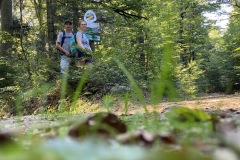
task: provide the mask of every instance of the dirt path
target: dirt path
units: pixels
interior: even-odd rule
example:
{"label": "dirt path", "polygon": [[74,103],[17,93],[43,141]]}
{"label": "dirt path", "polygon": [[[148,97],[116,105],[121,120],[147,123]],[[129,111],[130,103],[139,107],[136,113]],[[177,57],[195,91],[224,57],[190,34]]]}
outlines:
{"label": "dirt path", "polygon": [[[162,102],[154,106],[150,105],[147,106],[148,111],[152,112],[155,108],[158,112],[164,112],[165,110],[174,106],[180,106],[195,109],[201,109],[211,111],[217,110],[228,111],[232,112],[235,114],[239,114],[240,116],[240,94],[227,95],[219,94],[209,94],[205,96],[204,96],[194,99],[189,99],[182,101],[169,102],[166,98],[165,101],[166,102]],[[137,106],[135,104],[131,104],[129,107],[129,112],[127,113],[133,114],[137,112],[141,112],[140,113],[144,112],[144,108],[139,106],[135,107]],[[121,105],[118,105],[120,106],[113,110],[114,113],[118,114],[118,115],[123,113],[124,111]]]}
{"label": "dirt path", "polygon": [[237,110],[240,109],[240,95],[238,94],[230,95],[212,94],[210,95],[204,96],[196,99],[194,100],[188,100],[177,102],[167,102],[161,103],[158,105],[157,105],[159,108],[168,106],[173,105],[177,105],[186,107],[191,108],[205,109],[212,110],[218,110],[216,109],[224,110],[233,109]]}
{"label": "dirt path", "polygon": [[[184,101],[172,102],[162,102],[156,105],[157,106],[148,105],[147,108],[150,112],[154,110],[154,108],[160,113],[164,113],[169,109],[175,106],[179,106],[191,108],[195,108],[202,109],[208,111],[220,110],[224,113],[223,116],[235,118],[240,119],[240,94],[229,95],[215,94],[203,96],[193,100],[189,99]],[[14,117],[4,119],[0,119],[0,123],[1,131],[10,130],[14,130],[17,128],[24,132],[29,131],[27,130],[32,129],[45,126],[45,127],[49,127],[55,125],[56,125],[60,122],[64,122],[64,121],[80,117],[80,115],[71,115],[67,118],[66,115],[61,115],[56,118],[54,115],[28,115],[30,116]],[[134,104],[130,104],[128,114],[133,114],[139,112],[144,114],[144,108],[139,105]],[[121,102],[113,111],[114,114],[120,115],[124,113],[123,105]]]}

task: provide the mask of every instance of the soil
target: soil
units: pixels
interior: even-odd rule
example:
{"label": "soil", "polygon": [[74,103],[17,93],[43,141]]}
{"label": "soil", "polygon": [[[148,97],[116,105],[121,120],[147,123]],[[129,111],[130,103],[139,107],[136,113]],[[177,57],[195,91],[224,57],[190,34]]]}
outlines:
{"label": "soil", "polygon": [[[235,94],[227,95],[215,93],[213,93],[196,98],[192,99],[186,99],[182,101],[176,101],[172,102],[167,99],[165,99],[160,103],[156,105],[147,105],[147,108],[149,112],[156,110],[156,111],[161,113],[166,111],[166,109],[176,106],[185,107],[195,109],[201,109],[211,111],[219,110],[224,111],[230,111],[235,113],[235,112],[240,114],[240,94]],[[144,108],[142,107],[138,107],[141,105],[135,106],[137,105],[133,104],[129,106],[129,114],[133,114],[137,112],[141,112],[140,113],[144,112]],[[122,105],[118,105],[120,106],[113,110],[114,113],[118,114],[118,115],[123,113]]]}

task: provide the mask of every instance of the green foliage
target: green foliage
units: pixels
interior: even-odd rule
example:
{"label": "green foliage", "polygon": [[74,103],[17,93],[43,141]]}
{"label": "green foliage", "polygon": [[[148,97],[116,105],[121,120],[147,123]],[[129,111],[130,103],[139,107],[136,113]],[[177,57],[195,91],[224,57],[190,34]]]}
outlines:
{"label": "green foliage", "polygon": [[[132,90],[125,94],[124,107],[125,116],[121,117],[128,124],[128,129],[132,132],[140,128],[159,133],[167,131],[169,137],[176,137],[180,139],[176,146],[180,146],[181,150],[160,144],[148,149],[141,146],[129,145],[124,145],[112,140],[108,143],[104,140],[88,139],[72,140],[56,137],[50,141],[40,137],[32,143],[28,146],[19,145],[17,141],[0,153],[0,159],[12,158],[23,159],[78,159],[80,154],[82,159],[187,159],[193,159],[200,160],[211,159],[211,157],[204,156],[196,149],[190,149],[192,140],[207,138],[213,134],[211,116],[200,110],[181,107],[173,109],[166,114],[167,121],[159,120],[159,113],[149,113],[146,100],[150,94],[152,104],[159,103],[163,97],[174,98],[179,94],[185,96],[193,96],[201,91],[208,92],[231,90],[232,85],[239,84],[239,52],[233,52],[239,45],[238,33],[239,25],[238,19],[232,19],[230,26],[224,37],[218,36],[216,30],[210,30],[209,25],[205,25],[205,19],[202,12],[214,9],[213,5],[208,5],[207,1],[190,0],[178,1],[146,0],[80,1],[74,1],[64,0],[52,2],[52,7],[55,30],[53,34],[62,29],[62,21],[69,18],[74,20],[74,24],[81,18],[87,9],[93,9],[98,15],[98,21],[101,25],[101,42],[96,45],[96,50],[93,54],[95,60],[93,68],[71,66],[69,75],[61,76],[59,72],[59,59],[54,56],[52,39],[48,39],[47,31],[50,27],[46,17],[47,13],[44,1],[25,1],[23,20],[30,26],[28,32],[22,36],[16,35],[9,35],[1,33],[1,41],[5,42],[9,39],[14,41],[12,59],[8,61],[0,61],[0,70],[2,74],[0,78],[1,99],[0,98],[1,113],[26,114],[56,112],[70,113],[97,112],[100,105],[95,105],[96,99],[110,112],[114,107],[114,95],[110,94],[111,87],[119,85],[131,86]],[[131,95],[140,102],[146,113],[128,116]],[[19,7],[15,2],[15,15],[19,15],[18,11]],[[63,135],[57,131],[56,135]],[[29,14],[27,10],[34,11]],[[26,142],[24,138],[20,143]],[[66,137],[66,128],[64,133]]]}
{"label": "green foliage", "polygon": [[[3,43],[12,42],[13,38],[12,38],[10,33],[2,31],[0,31],[0,39],[1,43]],[[4,53],[0,54],[3,55],[4,55]],[[6,54],[6,53],[5,52],[5,54]]]}
{"label": "green foliage", "polygon": [[0,70],[1,74],[0,79],[0,88],[2,88],[10,86],[14,86],[15,84],[15,76],[16,72],[13,67],[12,65],[11,67],[10,63],[9,65],[7,61],[2,58],[0,60]]}
{"label": "green foliage", "polygon": [[211,118],[212,117],[203,111],[198,109],[191,109],[183,107],[175,107],[177,108],[173,108],[167,115],[168,119],[169,117],[170,122],[176,122],[183,123],[187,122],[191,123],[209,121]]}
{"label": "green foliage", "polygon": [[171,109],[171,111],[165,114],[170,125],[169,127],[171,128],[172,132],[175,132],[180,136],[186,135],[184,137],[185,140],[190,141],[192,140],[192,137],[190,136],[194,136],[196,138],[204,139],[213,132],[213,127],[211,121],[211,116],[206,113],[202,110],[196,109],[191,109],[183,107],[178,107]]}
{"label": "green foliage", "polygon": [[198,80],[198,85],[200,89],[201,90],[205,92],[228,92],[232,89],[234,73],[233,66],[233,60],[231,57],[231,50],[230,52],[226,50],[227,47],[221,34],[218,29],[211,29],[209,33],[209,36],[211,44],[210,46],[212,46],[209,50],[204,53],[206,54],[202,56],[202,59],[199,66],[204,72],[203,76]]}
{"label": "green foliage", "polygon": [[[201,92],[230,91],[239,84],[239,69],[238,52],[231,52],[235,49],[239,47],[236,33],[239,23],[236,18],[231,19],[230,26],[223,38],[217,27],[211,27],[212,24],[203,16],[204,12],[216,10],[220,4],[209,5],[208,0],[180,1],[173,0],[163,1],[152,0],[130,1],[123,0],[115,1],[81,1],[81,2],[65,0],[66,1],[55,1],[51,3],[53,7],[48,8],[47,2],[33,1],[26,1],[22,7],[23,10],[22,19],[16,18],[14,20],[18,26],[22,25],[27,26],[26,30],[22,30],[25,34],[20,35],[18,34],[8,35],[1,33],[1,38],[2,42],[9,40],[14,41],[12,59],[9,63],[16,71],[13,83],[19,87],[20,94],[27,92],[30,89],[37,88],[49,82],[53,84],[58,83],[53,88],[61,90],[56,93],[57,101],[61,99],[66,102],[64,99],[74,101],[84,94],[92,98],[96,95],[102,95],[97,98],[104,97],[110,89],[111,86],[119,85],[128,86],[130,82],[137,92],[138,96],[143,104],[143,97],[150,94],[152,102],[156,103],[160,102],[163,97],[176,97],[179,93],[184,96],[193,96]],[[101,27],[100,32],[101,42],[95,42],[96,51],[93,52],[95,61],[94,66],[86,77],[84,71],[79,68],[73,67],[67,80],[62,84],[58,81],[59,71],[59,60],[53,51],[56,35],[62,29],[62,23],[65,19],[69,19],[73,20],[75,32],[77,28],[76,24],[79,18],[83,18],[84,12],[89,9],[93,9],[96,14]],[[14,2],[14,16],[18,17],[20,7],[17,2]],[[54,30],[50,24],[50,18],[53,16]],[[122,65],[117,64],[113,59],[117,59]],[[84,79],[84,83],[79,81]],[[234,11],[238,12],[237,7]]]}
{"label": "green foliage", "polygon": [[178,91],[181,95],[182,96],[187,96],[185,97],[191,96],[195,96],[198,92],[200,87],[199,87],[202,82],[198,81],[203,74],[203,71],[200,69],[195,61],[191,61],[193,62],[189,63],[187,68],[186,68],[182,65],[178,65],[180,66],[176,67],[176,71],[177,85]]}
{"label": "green foliage", "polygon": [[239,65],[240,57],[240,52],[238,51],[232,54],[233,64],[233,74],[230,75],[232,75],[233,83],[233,87],[234,87],[233,89],[237,90],[240,86],[240,63]]}
{"label": "green foliage", "polygon": [[209,61],[210,62],[206,63],[206,77],[208,80],[207,86],[208,90],[207,92],[212,92],[216,91],[223,92],[227,90],[229,86],[230,87],[231,87],[232,81],[230,75],[232,74],[231,67],[231,61],[230,63],[226,61],[229,58],[224,54],[220,54],[222,53],[215,55],[210,55],[209,57]]}
{"label": "green foliage", "polygon": [[[229,72],[228,76],[231,81],[229,83],[229,90],[233,89],[234,90],[238,90],[240,85],[239,86],[240,78],[240,71],[239,67],[240,65],[239,60],[240,55],[238,50],[237,49],[239,48],[239,44],[240,42],[238,37],[240,36],[238,31],[237,31],[240,25],[238,16],[233,16],[230,20],[228,29],[224,34],[224,38],[225,54],[229,55],[229,56],[225,61],[229,66],[228,72]],[[235,7],[233,11],[232,10],[232,14],[236,14],[239,13],[239,8]]]}
{"label": "green foliage", "polygon": [[0,74],[1,72],[0,81],[0,117],[3,117],[11,115],[13,112],[14,114],[15,102],[15,97],[19,89],[16,83],[17,75],[16,75],[17,73],[13,65],[10,65],[4,58],[0,58]]}

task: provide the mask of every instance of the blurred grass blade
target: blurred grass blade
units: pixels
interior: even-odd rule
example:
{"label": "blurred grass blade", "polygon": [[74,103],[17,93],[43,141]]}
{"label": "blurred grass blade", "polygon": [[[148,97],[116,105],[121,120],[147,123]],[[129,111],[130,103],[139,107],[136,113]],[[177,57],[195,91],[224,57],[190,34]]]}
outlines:
{"label": "blurred grass blade", "polygon": [[176,97],[176,90],[174,86],[173,78],[174,72],[173,53],[173,42],[168,41],[165,45],[164,48],[163,53],[164,51],[162,64],[161,66],[161,70],[156,80],[152,82],[151,87],[151,100],[153,104],[157,104],[165,94],[166,94],[168,98],[172,98]]}
{"label": "blurred grass blade", "polygon": [[146,100],[145,102],[144,96],[142,92],[135,81],[134,80],[132,76],[127,70],[122,63],[118,60],[114,58],[114,61],[117,63],[119,67],[124,73],[127,77],[129,81],[131,86],[134,90],[136,93],[138,98],[143,106],[146,113],[148,112],[146,105]]}
{"label": "blurred grass blade", "polygon": [[82,91],[83,86],[85,83],[89,74],[89,68],[87,67],[82,76],[81,79],[80,79],[77,87],[72,100],[73,100],[73,104],[76,104],[76,102],[79,96]]}
{"label": "blurred grass blade", "polygon": [[67,85],[68,74],[62,74],[61,85],[61,94],[60,98],[61,100],[65,99],[65,96]]}

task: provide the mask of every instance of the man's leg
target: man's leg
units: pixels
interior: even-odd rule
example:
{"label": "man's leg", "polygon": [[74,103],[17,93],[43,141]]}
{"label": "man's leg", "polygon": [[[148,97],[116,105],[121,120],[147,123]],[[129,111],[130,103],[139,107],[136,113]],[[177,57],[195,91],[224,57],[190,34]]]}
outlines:
{"label": "man's leg", "polygon": [[67,58],[62,56],[61,59],[60,65],[61,67],[61,73],[63,74],[68,73],[69,65],[70,64]]}

